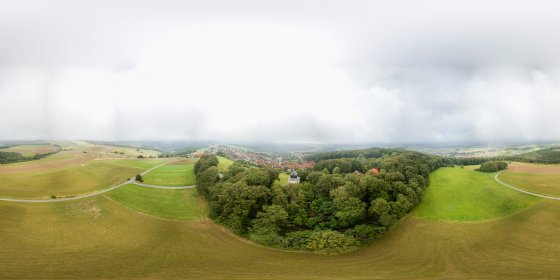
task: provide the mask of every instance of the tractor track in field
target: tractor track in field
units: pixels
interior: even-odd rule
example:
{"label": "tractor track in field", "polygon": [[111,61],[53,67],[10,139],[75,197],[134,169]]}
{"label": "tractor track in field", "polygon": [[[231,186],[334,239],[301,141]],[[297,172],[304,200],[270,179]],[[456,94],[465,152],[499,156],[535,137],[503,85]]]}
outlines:
{"label": "tractor track in field", "polygon": [[521,189],[510,185],[504,182],[499,179],[499,175],[503,172],[501,171],[497,173],[494,178],[497,182],[511,189],[527,194],[542,198],[556,200],[560,200],[560,197],[550,196],[532,192]]}
{"label": "tractor track in field", "polygon": [[[133,179],[127,181],[109,188],[86,194],[81,195],[64,197],[47,199],[24,199],[8,198],[4,198],[0,197],[0,201],[14,202],[29,203],[47,203],[60,202],[80,199],[94,196],[102,194],[113,190],[121,187],[128,184],[134,184],[143,187],[155,188],[160,189],[184,189],[195,188],[195,185],[191,186],[161,186],[145,184],[137,182]],[[161,164],[153,167],[147,170],[139,175],[144,175],[162,166],[174,162],[172,161]]]}

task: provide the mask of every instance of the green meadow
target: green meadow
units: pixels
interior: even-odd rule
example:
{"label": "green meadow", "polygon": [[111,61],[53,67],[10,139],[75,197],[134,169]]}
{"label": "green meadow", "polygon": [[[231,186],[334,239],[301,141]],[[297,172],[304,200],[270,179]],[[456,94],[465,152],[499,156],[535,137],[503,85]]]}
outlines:
{"label": "green meadow", "polygon": [[106,194],[111,199],[129,208],[142,213],[156,217],[174,220],[189,220],[206,218],[208,213],[208,207],[205,198],[199,194],[195,189],[180,189],[176,190],[149,188],[138,186],[133,184],[129,184]]}
{"label": "green meadow", "polygon": [[183,164],[167,164],[157,168],[152,171],[144,176],[143,175],[144,183],[149,184],[164,186],[190,186],[196,184],[196,180],[194,172],[194,163],[187,163]]}
{"label": "green meadow", "polygon": [[473,171],[472,168],[447,167],[437,169],[430,177],[431,182],[430,186],[425,193],[421,204],[415,209],[415,215],[423,218],[439,220],[468,221],[473,221],[497,218],[517,212],[526,208],[539,201],[541,199],[506,188],[494,180],[495,173],[486,173]]}
{"label": "green meadow", "polygon": [[227,170],[233,163],[233,161],[227,158],[218,156],[219,164],[218,163],[218,168],[223,172],[227,171]]}

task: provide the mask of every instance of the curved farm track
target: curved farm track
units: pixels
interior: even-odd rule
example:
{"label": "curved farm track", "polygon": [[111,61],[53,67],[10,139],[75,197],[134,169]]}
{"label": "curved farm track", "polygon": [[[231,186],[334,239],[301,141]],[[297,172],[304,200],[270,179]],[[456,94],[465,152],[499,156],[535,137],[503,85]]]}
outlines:
{"label": "curved farm track", "polygon": [[499,175],[503,172],[501,171],[500,170],[494,177],[497,182],[504,186],[517,191],[520,192],[534,196],[542,198],[556,200],[560,200],[560,197],[558,197],[547,195],[537,193],[529,191],[516,187],[513,186],[504,182],[499,179]]}
{"label": "curved farm track", "polygon": [[[148,185],[148,184],[139,183],[131,179],[120,184],[113,186],[109,188],[94,192],[86,194],[66,197],[53,198],[49,199],[26,199],[8,198],[4,198],[0,197],[0,201],[16,202],[27,203],[46,203],[61,202],[86,198],[102,194],[113,190],[132,183],[139,186],[152,188],[163,189],[184,189],[195,188],[195,185],[191,186],[176,186],[172,187],[166,186]],[[161,164],[144,171],[141,175],[143,175],[171,162],[166,162]]]}

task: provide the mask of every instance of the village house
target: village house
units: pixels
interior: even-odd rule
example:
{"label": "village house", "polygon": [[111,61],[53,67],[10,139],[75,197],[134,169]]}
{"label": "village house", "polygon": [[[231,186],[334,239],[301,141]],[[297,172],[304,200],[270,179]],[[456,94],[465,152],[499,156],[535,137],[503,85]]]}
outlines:
{"label": "village house", "polygon": [[375,167],[371,169],[370,168],[369,173],[373,175],[378,174],[380,173],[380,169],[379,167]]}

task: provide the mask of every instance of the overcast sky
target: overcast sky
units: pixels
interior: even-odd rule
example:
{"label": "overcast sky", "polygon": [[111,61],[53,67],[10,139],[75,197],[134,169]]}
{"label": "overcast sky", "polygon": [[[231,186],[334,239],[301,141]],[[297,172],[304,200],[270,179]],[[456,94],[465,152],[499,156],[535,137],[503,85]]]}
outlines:
{"label": "overcast sky", "polygon": [[26,1],[0,1],[0,139],[193,140],[276,142],[371,143],[488,143],[560,140],[560,1],[431,1],[284,1],[207,1]]}

